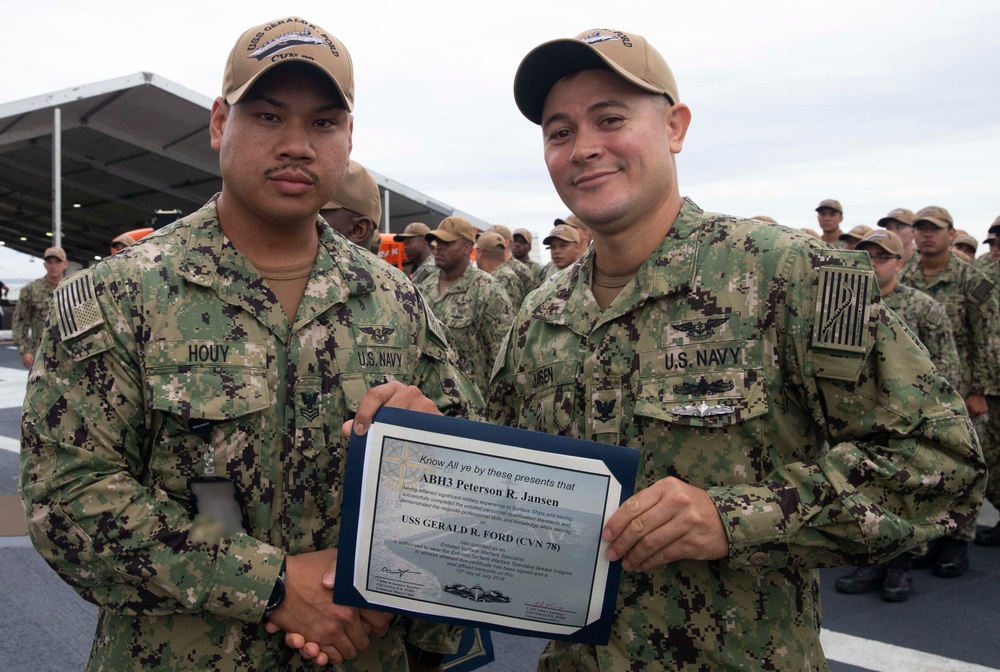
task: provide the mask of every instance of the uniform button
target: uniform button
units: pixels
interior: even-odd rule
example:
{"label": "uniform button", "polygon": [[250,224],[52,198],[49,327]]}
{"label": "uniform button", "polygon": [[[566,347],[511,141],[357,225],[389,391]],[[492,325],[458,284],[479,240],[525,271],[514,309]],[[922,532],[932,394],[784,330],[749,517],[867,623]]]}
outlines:
{"label": "uniform button", "polygon": [[749,563],[755,566],[761,566],[765,564],[768,560],[768,554],[764,552],[755,552],[749,556]]}

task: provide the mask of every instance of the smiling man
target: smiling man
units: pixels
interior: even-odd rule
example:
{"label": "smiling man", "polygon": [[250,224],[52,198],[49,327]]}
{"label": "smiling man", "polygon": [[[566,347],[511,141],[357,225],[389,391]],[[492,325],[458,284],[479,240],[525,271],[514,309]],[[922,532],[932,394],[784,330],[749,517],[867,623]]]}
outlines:
{"label": "smiling man", "polygon": [[[356,670],[408,670],[402,630],[388,627],[389,615],[335,605],[322,579],[336,557],[347,443],[339,430],[370,387],[387,380],[385,401],[396,406],[395,393],[417,384],[431,402],[423,408],[465,415],[482,403],[477,389],[450,362],[454,356],[418,293],[401,274],[337,235],[317,214],[343,183],[352,143],[353,67],[345,45],[317,25],[292,17],[251,28],[240,37],[226,64],[222,95],[213,104],[210,122],[211,146],[219,152],[223,191],[203,208],[62,283],[40,349],[43,359],[28,384],[22,429],[21,488],[34,544],[56,572],[101,610],[88,670],[312,670],[314,665],[286,646],[281,630],[303,636],[315,647],[305,653]],[[454,652],[454,644],[437,637],[442,630],[417,626],[407,636],[415,654]]]}
{"label": "smiling man", "polygon": [[492,375],[488,404],[492,422],[637,448],[641,454],[635,494],[616,511],[603,532],[608,558],[623,567],[610,643],[605,647],[551,641],[539,662],[539,670],[826,670],[819,637],[818,567],[878,562],[975,518],[982,496],[986,472],[961,399],[935,369],[921,345],[880,302],[868,256],[829,248],[813,237],[776,225],[706,212],[680,194],[675,155],[681,151],[692,116],[664,59],[643,37],[623,31],[599,29],[541,44],[522,60],[514,81],[515,102],[525,116],[540,127],[545,164],[562,202],[591,228],[593,243],[581,260],[528,296],[518,313]]}

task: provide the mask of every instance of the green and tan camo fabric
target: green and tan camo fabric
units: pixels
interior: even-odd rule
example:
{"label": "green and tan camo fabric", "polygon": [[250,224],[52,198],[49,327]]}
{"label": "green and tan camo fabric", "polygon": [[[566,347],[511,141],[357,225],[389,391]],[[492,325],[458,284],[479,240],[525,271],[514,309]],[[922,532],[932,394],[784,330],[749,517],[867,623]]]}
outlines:
{"label": "green and tan camo fabric", "polygon": [[[522,302],[524,297],[536,287],[534,274],[532,270],[529,266],[515,258],[511,257],[501,266],[510,268],[516,274],[522,285]],[[521,302],[519,302],[513,305],[515,313]]]}
{"label": "green and tan camo fabric", "polygon": [[434,272],[437,267],[433,255],[431,255],[419,266],[414,271],[411,277],[411,280],[414,285],[418,285],[425,279]]}
{"label": "green and tan camo fabric", "polygon": [[448,337],[459,357],[459,363],[480,390],[485,391],[494,362],[504,337],[511,324],[514,315],[510,300],[500,284],[490,275],[470,264],[459,278],[440,296],[438,292],[440,269],[435,268],[430,275],[417,285],[434,314],[448,329]]}
{"label": "green and tan camo fabric", "polygon": [[961,381],[955,381],[956,388],[964,396],[969,394],[1000,395],[1000,346],[997,341],[1000,337],[1000,303],[992,281],[982,272],[952,253],[946,268],[929,282],[925,282],[919,263],[906,266],[899,275],[900,282],[929,295],[944,307],[948,314],[963,373]]}
{"label": "green and tan camo fabric", "polygon": [[806,234],[778,226],[706,213],[688,200],[665,239],[606,311],[600,311],[588,287],[595,250],[529,296],[516,318],[492,376],[487,408],[492,422],[638,448],[641,452],[637,490],[671,475],[706,490],[714,500],[729,538],[730,556],[717,562],[680,561],[647,572],[623,571],[609,646],[550,643],[538,665],[543,671],[613,670],[617,671],[826,670],[820,642],[819,567],[878,562],[970,520],[979,509],[987,474],[961,398],[934,368],[921,345],[880,302],[867,254],[834,250]]}
{"label": "green and tan camo fabric", "polygon": [[45,276],[31,282],[21,289],[12,322],[12,339],[20,353],[33,353],[37,350],[46,319],[51,305],[54,289]]}
{"label": "green and tan camo fabric", "polygon": [[884,304],[895,312],[904,324],[914,332],[927,350],[942,376],[954,385],[962,380],[962,368],[950,324],[950,319],[944,307],[925,293],[902,284],[897,283],[893,291],[883,298]]}
{"label": "green and tan camo fabric", "polygon": [[[253,266],[221,233],[213,203],[66,281],[59,287],[24,403],[20,485],[34,545],[58,574],[101,610],[88,670],[315,670],[264,628],[261,619],[284,556],[338,546],[346,443],[339,430],[369,387],[390,379],[417,385],[446,413],[480,418],[482,399],[473,385],[455,366],[442,330],[404,275],[344,240],[321,221],[318,255],[294,324],[289,324],[277,300]],[[187,479],[205,474],[206,441],[210,444],[217,475],[232,479],[246,504],[250,530],[227,537],[194,513]],[[394,630],[345,670],[407,670],[400,631]],[[448,651],[454,634],[430,625],[414,641],[426,649]],[[211,433],[205,441],[188,430],[191,419],[211,420]]]}
{"label": "green and tan camo fabric", "polygon": [[496,268],[490,275],[502,286],[510,301],[512,309],[509,315],[512,321],[514,314],[519,307],[525,296],[526,292],[521,280],[511,266],[507,265],[509,261]]}

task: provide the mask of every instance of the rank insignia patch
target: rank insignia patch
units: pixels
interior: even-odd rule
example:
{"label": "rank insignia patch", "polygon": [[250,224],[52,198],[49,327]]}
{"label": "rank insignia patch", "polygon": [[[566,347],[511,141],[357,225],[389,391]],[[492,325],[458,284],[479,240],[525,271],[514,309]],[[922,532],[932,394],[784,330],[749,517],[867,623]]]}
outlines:
{"label": "rank insignia patch", "polygon": [[820,287],[813,341],[813,345],[822,348],[852,352],[865,352],[868,333],[867,315],[870,305],[874,276],[868,271],[836,267],[823,267],[820,272]]}

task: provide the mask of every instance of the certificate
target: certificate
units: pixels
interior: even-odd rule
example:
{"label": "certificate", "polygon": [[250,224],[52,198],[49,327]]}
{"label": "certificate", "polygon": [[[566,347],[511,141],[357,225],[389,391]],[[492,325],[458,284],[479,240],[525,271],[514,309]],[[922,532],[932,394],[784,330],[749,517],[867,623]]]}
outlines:
{"label": "certificate", "polygon": [[638,461],[638,450],[434,415],[383,407],[365,437],[352,437],[349,449],[334,598],[337,603],[392,611],[430,620],[471,625],[523,635],[607,644],[616,600],[621,563],[608,563],[601,534],[608,518],[633,491]]}

